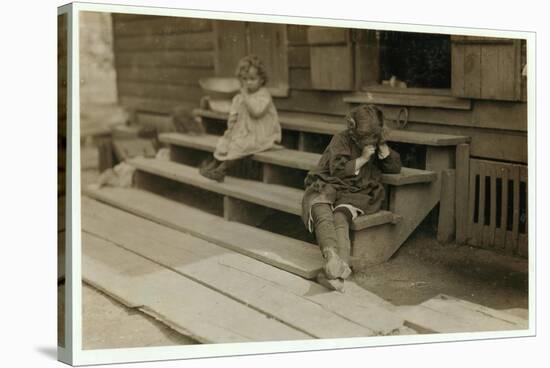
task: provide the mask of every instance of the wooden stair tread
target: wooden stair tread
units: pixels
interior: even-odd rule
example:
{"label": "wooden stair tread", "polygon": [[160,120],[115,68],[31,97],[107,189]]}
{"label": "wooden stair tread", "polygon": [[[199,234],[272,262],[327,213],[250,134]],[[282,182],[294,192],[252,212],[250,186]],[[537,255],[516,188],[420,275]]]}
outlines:
{"label": "wooden stair tread", "polygon": [[198,238],[164,226],[88,198],[83,198],[82,226],[84,231],[99,236],[124,248],[228,296],[288,325],[317,338],[329,338],[363,336],[386,334],[402,326],[404,321],[383,304],[383,300],[375,295],[364,290],[360,297],[355,298],[339,293],[331,293],[322,286],[280,269]]}
{"label": "wooden stair tread", "polygon": [[226,296],[145,258],[135,254],[97,236],[84,232],[82,238],[82,268],[83,280],[118,300],[127,306],[137,308],[164,322],[176,330],[202,343],[209,343],[286,340],[293,339],[310,339],[310,336]]}
{"label": "wooden stair tread", "polygon": [[222,218],[143,190],[131,188],[112,188],[106,187],[98,190],[88,189],[84,190],[84,194],[89,197],[158,223],[192,235],[218,245],[246,255],[276,267],[309,279],[314,279],[324,263],[318,247],[312,244],[269,232],[236,222],[228,222]]}
{"label": "wooden stair tread", "polygon": [[[279,120],[283,129],[322,134],[333,135],[345,129],[345,124],[343,119],[339,117],[329,117],[325,115],[308,113],[300,113],[279,111]],[[426,145],[433,146],[451,146],[469,142],[471,137],[454,135],[403,130],[392,129],[387,140],[395,142]],[[195,115],[226,122],[228,114],[202,109],[193,109]]]}
{"label": "wooden stair tread", "polygon": [[[201,176],[196,168],[173,162],[139,157],[128,161],[132,165],[142,171],[177,181],[200,188],[246,201],[292,214],[300,216],[302,211],[301,202],[304,191],[286,186],[265,183],[231,177],[226,177],[224,183],[219,183]],[[387,223],[394,223],[400,219],[392,213],[384,210],[373,214],[358,217],[350,227],[354,230],[358,230]]]}
{"label": "wooden stair tread", "polygon": [[[258,153],[253,155],[253,159],[260,162],[299,169],[309,171],[316,167],[321,155],[316,153],[306,152],[282,148],[278,148]],[[200,136],[177,133],[163,133],[159,135],[160,141],[174,145],[212,152],[215,150],[216,144],[219,137],[214,135],[207,134]],[[382,174],[382,183],[396,186],[408,184],[434,182],[437,178],[437,173],[431,171],[409,168],[402,168],[401,173],[397,174]]]}

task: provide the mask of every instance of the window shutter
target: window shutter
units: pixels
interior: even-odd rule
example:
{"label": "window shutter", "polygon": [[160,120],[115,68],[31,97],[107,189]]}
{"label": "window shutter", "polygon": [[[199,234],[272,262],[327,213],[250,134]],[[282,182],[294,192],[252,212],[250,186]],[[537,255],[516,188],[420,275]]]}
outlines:
{"label": "window shutter", "polygon": [[310,69],[312,86],[314,89],[327,90],[353,90],[354,86],[353,59],[353,50],[349,30],[344,28],[320,27],[309,27],[307,36],[310,49],[311,68]]}
{"label": "window shutter", "polygon": [[452,93],[455,97],[516,101],[521,100],[522,94],[522,83],[521,72],[522,68],[521,45],[521,40],[463,36],[451,36],[452,75],[451,79]]}

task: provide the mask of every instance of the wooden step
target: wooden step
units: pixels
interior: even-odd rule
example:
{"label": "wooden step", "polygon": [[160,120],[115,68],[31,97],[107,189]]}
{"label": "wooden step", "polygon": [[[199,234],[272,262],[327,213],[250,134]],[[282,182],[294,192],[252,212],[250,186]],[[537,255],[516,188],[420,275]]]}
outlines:
{"label": "wooden step", "polygon": [[100,237],[84,232],[82,238],[82,268],[83,280],[131,308],[137,308],[170,326],[177,331],[202,343],[221,343],[259,341],[310,339],[310,335],[289,326],[205,286],[120,247]]}
{"label": "wooden step", "polygon": [[[294,150],[283,148],[279,148],[259,153],[253,155],[253,159],[260,162],[270,164],[309,171],[316,167],[321,155],[314,153]],[[159,135],[159,141],[177,146],[212,152],[214,152],[218,138],[218,136],[208,134],[200,136],[195,136],[178,133],[164,133]],[[397,174],[382,174],[382,183],[396,186],[410,184],[431,182],[437,179],[437,173],[431,171],[408,168],[402,168],[401,173]]]}
{"label": "wooden step", "polygon": [[[201,176],[196,168],[168,161],[142,158],[136,158],[128,161],[128,162],[139,170],[217,193],[288,213],[300,216],[303,191],[285,186],[265,183],[231,177],[226,177],[224,182],[220,183]],[[388,223],[397,223],[401,218],[388,211],[380,211],[376,213],[358,217],[350,227],[354,230],[359,230]]]}
{"label": "wooden step", "polygon": [[[289,112],[279,111],[279,120],[282,128],[284,129],[310,133],[333,135],[347,128],[346,127],[343,117],[335,117],[318,114]],[[418,132],[406,130],[397,130],[395,129],[390,131],[388,140],[394,142],[406,143],[433,146],[453,146],[470,141],[470,137],[436,133]],[[227,121],[228,114],[215,112],[210,110],[200,109],[196,109],[192,112],[197,116],[208,118],[218,121],[223,122]]]}
{"label": "wooden step", "polygon": [[133,188],[110,188],[106,187],[98,190],[87,189],[83,192],[87,196],[168,227],[187,233],[218,245],[246,255],[276,267],[309,279],[314,279],[324,263],[318,247],[312,244],[269,232],[236,222],[228,222],[222,218],[165,198],[156,194]]}
{"label": "wooden step", "polygon": [[317,284],[249,257],[218,246],[212,243],[153,222],[88,198],[84,198],[82,208],[82,226],[84,231],[101,237],[145,258],[225,295],[311,336],[319,338],[331,338],[378,335],[391,333],[393,330],[402,328],[404,321],[394,313],[389,311],[383,300],[365,290],[356,298],[345,294],[330,292]]}

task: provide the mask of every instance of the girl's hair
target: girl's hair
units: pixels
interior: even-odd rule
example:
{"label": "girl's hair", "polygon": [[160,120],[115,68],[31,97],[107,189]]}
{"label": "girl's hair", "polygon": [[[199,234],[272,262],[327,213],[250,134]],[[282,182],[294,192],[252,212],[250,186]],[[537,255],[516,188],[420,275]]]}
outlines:
{"label": "girl's hair", "polygon": [[266,84],[268,80],[266,70],[264,64],[261,59],[254,55],[248,55],[239,60],[236,70],[235,74],[237,78],[241,79],[244,74],[252,67],[256,68],[258,75],[262,80],[262,85]]}
{"label": "girl's hair", "polygon": [[375,105],[369,104],[365,104],[354,108],[350,111],[346,117],[347,127],[352,133],[356,131],[357,126],[360,124],[366,127],[371,134],[379,139],[380,143],[385,142],[388,133],[388,129],[384,124],[384,115],[382,110]]}

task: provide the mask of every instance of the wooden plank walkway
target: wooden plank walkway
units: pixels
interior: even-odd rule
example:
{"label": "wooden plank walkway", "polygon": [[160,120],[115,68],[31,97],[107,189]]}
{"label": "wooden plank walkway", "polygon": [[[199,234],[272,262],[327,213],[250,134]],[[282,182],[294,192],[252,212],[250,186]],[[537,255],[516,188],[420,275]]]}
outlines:
{"label": "wooden plank walkway", "polygon": [[[85,195],[160,224],[192,235],[221,246],[255,258],[274,266],[310,279],[315,278],[322,266],[323,261],[317,246],[301,241],[265,231],[246,225],[235,222],[228,222],[222,218],[173,201],[152,193],[137,189],[105,188],[99,190],[86,190]],[[83,208],[89,202],[83,197]]]}
{"label": "wooden plank walkway", "polygon": [[[132,253],[173,271],[182,276],[198,283],[284,323],[310,336],[320,338],[354,337],[391,334],[403,328],[404,321],[393,312],[388,311],[384,301],[372,294],[360,301],[355,297],[335,292],[330,292],[319,285],[251,258],[220,247],[208,242],[166,227],[87,198],[83,198],[83,229],[88,233],[100,236]],[[365,291],[362,295],[370,294]]]}
{"label": "wooden plank walkway", "polygon": [[83,264],[82,268],[84,281],[114,297],[127,306],[137,308],[164,322],[179,332],[203,343],[211,343],[308,339],[310,336],[211,289],[131,252],[127,251],[104,239],[87,233],[83,233]]}

